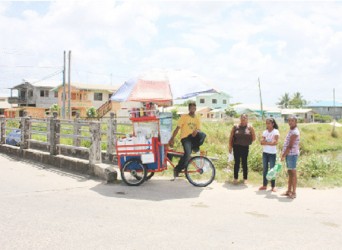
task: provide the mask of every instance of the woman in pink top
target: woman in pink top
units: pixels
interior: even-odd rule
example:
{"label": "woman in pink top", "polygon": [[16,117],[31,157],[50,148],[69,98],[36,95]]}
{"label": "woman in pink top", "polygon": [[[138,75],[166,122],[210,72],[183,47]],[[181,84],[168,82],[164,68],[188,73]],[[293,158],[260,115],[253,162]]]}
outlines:
{"label": "woman in pink top", "polygon": [[281,160],[284,161],[286,158],[286,163],[288,171],[289,178],[288,181],[288,188],[286,192],[281,195],[283,195],[287,196],[292,199],[296,198],[296,190],[297,180],[296,167],[299,154],[300,133],[297,127],[297,119],[294,115],[288,119],[288,123],[290,127],[290,130],[287,135],[285,139],[284,146],[282,152]]}

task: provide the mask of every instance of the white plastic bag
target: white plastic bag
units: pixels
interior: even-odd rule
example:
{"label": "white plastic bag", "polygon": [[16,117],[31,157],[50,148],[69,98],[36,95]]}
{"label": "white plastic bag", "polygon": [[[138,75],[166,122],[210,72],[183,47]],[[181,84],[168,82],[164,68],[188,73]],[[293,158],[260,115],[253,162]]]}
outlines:
{"label": "white plastic bag", "polygon": [[233,153],[229,153],[228,158],[228,162],[232,162],[234,159],[234,157]]}

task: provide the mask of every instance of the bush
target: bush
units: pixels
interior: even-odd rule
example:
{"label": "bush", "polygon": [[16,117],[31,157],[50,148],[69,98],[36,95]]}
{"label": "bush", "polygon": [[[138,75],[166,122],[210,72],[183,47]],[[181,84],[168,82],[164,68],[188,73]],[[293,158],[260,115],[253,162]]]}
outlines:
{"label": "bush", "polygon": [[326,177],[328,175],[332,173],[337,174],[341,172],[341,166],[339,166],[338,162],[334,161],[329,158],[325,156],[313,154],[311,156],[302,158],[299,163],[298,166],[298,172],[300,176],[306,179],[322,177]]}
{"label": "bush", "polygon": [[323,123],[330,122],[334,119],[330,116],[328,115],[324,115],[316,114],[314,116],[314,120],[317,122],[321,122]]}

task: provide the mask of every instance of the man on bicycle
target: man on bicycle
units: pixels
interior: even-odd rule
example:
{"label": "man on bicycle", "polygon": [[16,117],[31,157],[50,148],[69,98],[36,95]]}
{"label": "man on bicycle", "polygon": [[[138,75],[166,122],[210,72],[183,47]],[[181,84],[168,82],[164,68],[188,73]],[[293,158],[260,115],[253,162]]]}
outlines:
{"label": "man on bicycle", "polygon": [[194,151],[195,153],[199,151],[199,147],[203,144],[206,136],[205,134],[199,130],[201,125],[199,117],[195,116],[196,107],[196,103],[190,102],[188,106],[189,114],[183,115],[181,117],[178,121],[177,126],[173,133],[171,139],[170,137],[169,144],[172,148],[174,144],[174,139],[178,133],[179,130],[181,130],[180,134],[182,146],[183,146],[184,154],[180,159],[177,165],[174,169],[174,178],[178,177],[179,172],[186,167],[191,155],[191,152]]}

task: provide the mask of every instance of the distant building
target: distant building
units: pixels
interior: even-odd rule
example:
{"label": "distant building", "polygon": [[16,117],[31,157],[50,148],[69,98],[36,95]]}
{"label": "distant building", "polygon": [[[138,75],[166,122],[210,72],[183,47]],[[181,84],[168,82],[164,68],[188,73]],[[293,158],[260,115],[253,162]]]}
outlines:
{"label": "distant building", "polygon": [[10,88],[11,94],[7,101],[11,104],[16,104],[20,107],[27,107],[48,108],[57,102],[58,98],[57,92],[56,94],[49,91],[54,88],[58,84],[45,82],[31,83],[25,80],[23,83]]}
{"label": "distant building", "polygon": [[332,117],[337,120],[342,119],[342,103],[340,102],[335,102],[335,106],[334,103],[331,101],[322,101],[318,102],[307,105],[307,107],[312,109],[313,110],[317,113],[321,115],[328,115]]}
{"label": "distant building", "polygon": [[[86,113],[87,109],[91,107],[95,107],[99,111],[104,104],[106,109],[103,115],[109,112],[112,108],[112,104],[110,100],[111,95],[120,87],[115,86],[96,84],[92,84],[70,83],[70,94],[68,88],[68,84],[65,85],[65,99],[66,115],[68,107],[69,96],[70,98],[71,113],[73,117],[78,111],[81,117],[86,117]],[[63,107],[63,94],[64,90],[63,85],[60,85],[55,88],[51,90],[59,99],[54,103],[57,103],[59,107]]]}
{"label": "distant building", "polygon": [[314,111],[311,109],[283,109],[282,108],[281,113],[284,118],[286,122],[290,116],[295,116],[299,119],[306,123],[309,122],[314,122],[314,117],[315,111]]}
{"label": "distant building", "polygon": [[221,108],[225,109],[230,104],[230,100],[231,96],[223,92],[218,92],[214,93],[203,93],[196,96],[196,103],[197,107],[208,107],[211,109],[221,109]]}
{"label": "distant building", "polygon": [[4,115],[6,116],[6,114],[5,114],[7,109],[9,109],[13,108],[17,106],[16,104],[10,104],[8,101],[8,97],[0,97],[0,115]]}

